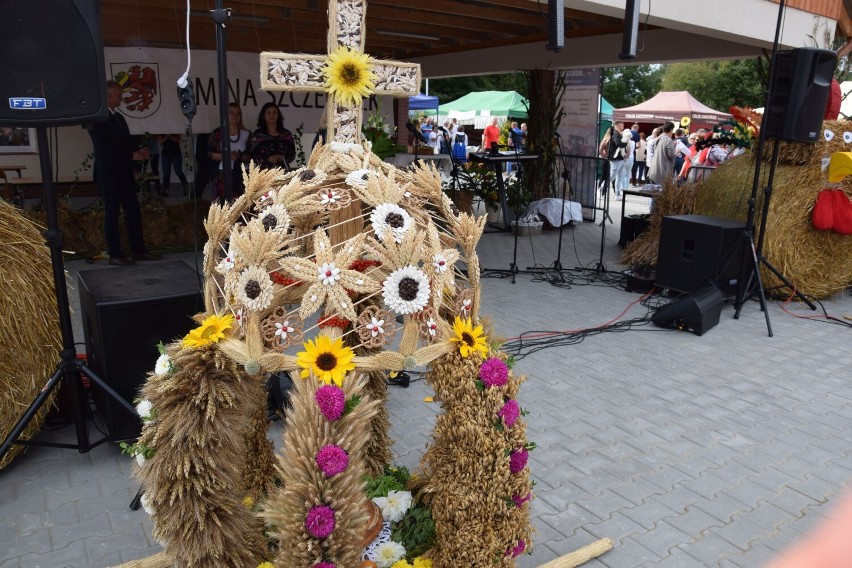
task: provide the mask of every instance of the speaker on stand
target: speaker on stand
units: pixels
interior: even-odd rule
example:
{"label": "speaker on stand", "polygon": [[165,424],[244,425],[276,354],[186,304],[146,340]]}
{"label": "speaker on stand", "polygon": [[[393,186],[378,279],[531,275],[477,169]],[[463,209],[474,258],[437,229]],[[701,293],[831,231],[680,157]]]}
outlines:
{"label": "speaker on stand", "polygon": [[[47,229],[44,234],[50,252],[62,343],[57,367],[40,392],[29,404],[0,446],[0,459],[14,443],[75,449],[84,454],[110,438],[91,442],[87,421],[87,396],[83,389],[82,374],[127,412],[135,413],[134,407],[77,357],[72,325],[64,264],[62,232],[58,224],[57,205],[52,179],[52,169],[46,127],[85,124],[107,119],[108,113],[106,97],[99,3],[95,0],[40,0],[36,2],[6,0],[0,6],[0,115],[0,123],[8,126],[36,127],[40,169],[43,182]],[[62,443],[19,440],[21,434],[54,390],[68,384],[72,392],[76,443]]]}
{"label": "speaker on stand", "polygon": [[774,96],[766,119],[768,137],[786,141],[812,143],[819,139],[837,59],[835,53],[826,49],[800,48],[777,53],[777,76]]}
{"label": "speaker on stand", "polygon": [[778,160],[781,141],[811,143],[818,141],[838,57],[830,50],[804,48],[783,52],[778,51],[779,39],[786,0],[779,0],[779,10],[773,47],[769,89],[766,94],[764,115],[756,148],[754,154],[759,157],[763,156],[765,140],[775,138],[769,165],[769,172],[764,186],[759,237],[755,240],[757,192],[762,181],[761,175],[762,159],[756,159],[744,237],[751,253],[749,263],[744,255],[736,296],[734,318],[738,319],[748,296],[754,293],[751,289],[753,279],[766,323],[768,336],[773,335],[760,268],[761,264],[788,288],[800,300],[814,311],[818,308],[780,271],[769,262],[762,254],[775,172]]}
{"label": "speaker on stand", "polygon": [[3,126],[58,126],[84,124],[106,119],[108,114],[104,81],[104,61],[100,25],[99,1],[93,0],[38,0],[38,2],[14,1],[3,1],[0,22],[0,122]]}

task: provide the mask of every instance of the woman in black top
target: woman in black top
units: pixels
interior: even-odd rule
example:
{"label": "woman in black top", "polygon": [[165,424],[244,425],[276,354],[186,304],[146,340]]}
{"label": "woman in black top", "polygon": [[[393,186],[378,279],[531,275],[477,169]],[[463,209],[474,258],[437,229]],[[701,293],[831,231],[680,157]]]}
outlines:
{"label": "woman in black top", "polygon": [[258,164],[261,168],[266,169],[276,167],[282,167],[289,170],[290,164],[296,157],[295,143],[292,133],[284,128],[282,116],[276,104],[269,102],[262,106],[258,117],[257,128],[253,133],[249,143],[249,153],[251,160]]}

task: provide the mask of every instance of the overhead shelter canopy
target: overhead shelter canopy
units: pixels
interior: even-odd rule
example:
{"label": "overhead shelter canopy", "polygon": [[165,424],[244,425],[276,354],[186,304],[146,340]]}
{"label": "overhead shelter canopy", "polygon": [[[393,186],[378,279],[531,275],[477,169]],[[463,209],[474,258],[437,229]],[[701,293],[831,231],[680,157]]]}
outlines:
{"label": "overhead shelter canopy", "polygon": [[437,110],[439,107],[439,98],[436,96],[430,96],[422,94],[419,94],[415,96],[409,97],[409,110]]}
{"label": "overhead shelter canopy", "polygon": [[613,120],[628,123],[649,123],[660,124],[666,121],[671,121],[678,125],[683,117],[689,117],[691,124],[691,128],[712,126],[731,118],[730,114],[712,109],[697,100],[687,91],[662,91],[653,97],[637,105],[613,110]]}

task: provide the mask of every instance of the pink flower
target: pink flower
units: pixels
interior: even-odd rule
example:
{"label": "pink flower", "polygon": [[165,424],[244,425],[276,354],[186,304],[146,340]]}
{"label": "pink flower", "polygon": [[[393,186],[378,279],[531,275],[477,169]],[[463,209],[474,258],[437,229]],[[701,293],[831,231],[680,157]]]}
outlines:
{"label": "pink flower", "polygon": [[319,450],[315,457],[315,461],[326,477],[332,477],[346,470],[349,463],[349,458],[347,452],[338,446],[334,445],[326,445]]}
{"label": "pink flower", "polygon": [[324,561],[317,564],[315,564],[313,568],[336,568],[336,565],[330,562],[324,562]]}
{"label": "pink flower", "polygon": [[516,474],[522,471],[526,467],[528,459],[528,451],[524,448],[519,448],[519,449],[512,451],[510,455],[510,471],[512,474]]}
{"label": "pink flower", "polygon": [[503,421],[506,427],[511,428],[517,421],[520,415],[520,408],[516,400],[512,399],[505,402],[504,406],[498,411],[498,415]]}
{"label": "pink flower", "polygon": [[479,373],[479,377],[483,382],[487,388],[504,386],[507,382],[508,378],[508,368],[504,362],[498,358],[490,358],[481,365]]}
{"label": "pink flower", "polygon": [[505,556],[512,556],[514,559],[524,552],[526,548],[525,540],[520,539],[518,543],[514,548],[507,549]]}
{"label": "pink flower", "polygon": [[306,514],[305,527],[309,534],[315,538],[320,539],[325,539],[334,531],[336,524],[334,510],[327,506],[315,506]]}
{"label": "pink flower", "polygon": [[523,504],[532,499],[532,493],[528,493],[526,496],[522,497],[516,494],[511,497],[512,500],[517,508],[521,508]]}
{"label": "pink flower", "polygon": [[319,388],[315,394],[315,400],[321,411],[327,420],[333,422],[339,419],[342,415],[345,408],[345,394],[337,385],[324,385]]}

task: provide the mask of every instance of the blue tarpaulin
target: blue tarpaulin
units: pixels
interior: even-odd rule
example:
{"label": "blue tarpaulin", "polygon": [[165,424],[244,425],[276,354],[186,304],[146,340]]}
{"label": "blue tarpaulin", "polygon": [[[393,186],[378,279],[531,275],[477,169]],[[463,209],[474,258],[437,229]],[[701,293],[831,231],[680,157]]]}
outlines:
{"label": "blue tarpaulin", "polygon": [[415,96],[409,97],[409,110],[423,110],[432,109],[437,110],[439,107],[439,101],[438,97],[419,94]]}

